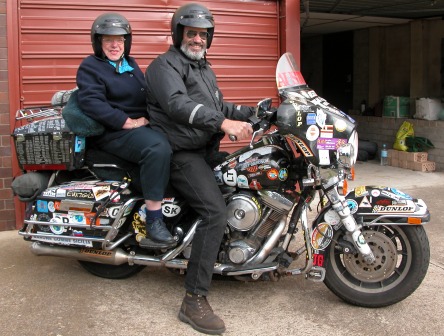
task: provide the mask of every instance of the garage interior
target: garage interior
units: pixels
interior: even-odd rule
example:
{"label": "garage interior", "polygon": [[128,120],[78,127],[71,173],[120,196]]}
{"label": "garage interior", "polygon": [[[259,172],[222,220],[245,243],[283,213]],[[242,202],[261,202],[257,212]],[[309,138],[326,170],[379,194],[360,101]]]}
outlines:
{"label": "garage interior", "polygon": [[385,142],[391,149],[397,131],[405,118],[384,118],[384,98],[388,96],[408,97],[410,102],[407,111],[409,121],[414,124],[415,136],[427,136],[436,147],[429,152],[429,159],[436,161],[436,170],[444,170],[444,138],[441,137],[444,115],[441,108],[437,121],[414,119],[417,98],[426,98],[442,101],[444,90],[443,70],[444,66],[443,52],[444,46],[444,1],[407,1],[353,1],[341,0],[333,1],[311,0],[301,1],[300,7],[301,29],[301,70],[309,86],[328,101],[354,117],[359,123],[360,137],[377,143],[379,148]]}

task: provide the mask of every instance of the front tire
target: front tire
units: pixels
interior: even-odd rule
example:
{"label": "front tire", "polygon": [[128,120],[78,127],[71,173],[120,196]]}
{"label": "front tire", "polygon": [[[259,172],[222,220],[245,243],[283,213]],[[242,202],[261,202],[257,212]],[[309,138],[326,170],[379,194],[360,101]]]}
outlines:
{"label": "front tire", "polygon": [[374,308],[388,306],[400,301],[412,294],[420,285],[426,274],[430,259],[430,249],[426,232],[422,226],[408,226],[381,225],[363,228],[362,233],[375,256],[377,260],[369,266],[359,254],[346,254],[333,242],[340,240],[344,232],[340,230],[335,233],[333,241],[328,248],[327,252],[325,284],[332,292],[345,301],[354,305]]}
{"label": "front tire", "polygon": [[134,265],[132,266],[128,264],[114,265],[102,264],[93,262],[83,261],[79,260],[80,265],[87,271],[92,274],[96,276],[109,279],[121,279],[128,278],[142,271],[146,267],[143,265]]}

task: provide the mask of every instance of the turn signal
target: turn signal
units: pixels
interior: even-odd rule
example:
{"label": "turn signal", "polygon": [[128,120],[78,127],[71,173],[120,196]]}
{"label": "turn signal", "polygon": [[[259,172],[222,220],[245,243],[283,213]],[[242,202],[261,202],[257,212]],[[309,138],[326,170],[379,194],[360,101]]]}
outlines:
{"label": "turn signal", "polygon": [[342,195],[345,196],[347,195],[348,191],[348,184],[347,179],[344,179],[342,187]]}
{"label": "turn signal", "polygon": [[422,223],[422,222],[421,218],[415,217],[408,217],[407,222],[410,224],[418,225]]}

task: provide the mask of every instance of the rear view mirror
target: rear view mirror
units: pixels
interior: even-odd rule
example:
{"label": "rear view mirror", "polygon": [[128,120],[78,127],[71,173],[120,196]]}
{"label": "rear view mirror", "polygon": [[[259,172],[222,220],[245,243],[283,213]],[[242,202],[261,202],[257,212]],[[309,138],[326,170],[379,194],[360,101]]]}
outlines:
{"label": "rear view mirror", "polygon": [[267,114],[266,112],[270,110],[271,108],[272,103],[272,99],[271,98],[267,98],[258,102],[256,109],[256,117],[261,118],[265,117]]}

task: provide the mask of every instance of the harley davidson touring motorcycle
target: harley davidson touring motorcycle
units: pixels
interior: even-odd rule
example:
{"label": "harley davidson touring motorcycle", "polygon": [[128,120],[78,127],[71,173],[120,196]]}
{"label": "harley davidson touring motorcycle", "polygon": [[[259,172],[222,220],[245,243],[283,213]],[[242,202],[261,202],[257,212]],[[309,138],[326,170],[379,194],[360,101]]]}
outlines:
{"label": "harley davidson touring motorcycle", "polygon": [[[357,156],[357,124],[352,118],[330,104],[307,86],[292,55],[286,52],[279,61],[275,72],[281,103],[277,109],[271,108],[272,99],[265,99],[258,103],[255,115],[250,119],[254,133],[249,145],[229,155],[214,168],[215,177],[226,199],[228,222],[214,269],[215,274],[234,277],[241,281],[276,280],[284,276],[300,275],[314,281],[323,281],[332,292],[350,304],[367,307],[383,307],[403,300],[415,291],[426,275],[430,256],[429,244],[423,225],[429,222],[430,214],[424,201],[410,196],[393,187],[377,186],[360,186],[343,196],[339,189],[350,175]],[[173,193],[164,199],[162,208],[166,224],[177,241],[177,246],[169,249],[141,249],[138,243],[145,235],[145,205],[128,173],[122,179],[110,178],[108,174],[121,168],[116,162],[78,164],[78,154],[84,150],[85,138],[59,132],[63,117],[45,117],[58,132],[49,132],[49,150],[65,148],[74,164],[61,170],[54,160],[41,171],[39,163],[26,165],[26,175],[49,176],[27,201],[24,226],[18,233],[31,243],[31,251],[37,256],[54,256],[76,259],[89,273],[106,278],[124,278],[134,275],[147,266],[163,266],[179,273],[185,273],[193,244],[193,237],[200,220],[179,194]],[[14,136],[18,156],[25,156],[36,146],[21,146],[27,139],[29,127],[38,135],[40,148],[47,143],[32,122],[15,129]],[[310,204],[319,201],[318,212],[309,220]],[[74,143],[64,147],[60,142],[74,136]],[[33,122],[33,115],[27,111],[21,117]]]}

